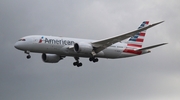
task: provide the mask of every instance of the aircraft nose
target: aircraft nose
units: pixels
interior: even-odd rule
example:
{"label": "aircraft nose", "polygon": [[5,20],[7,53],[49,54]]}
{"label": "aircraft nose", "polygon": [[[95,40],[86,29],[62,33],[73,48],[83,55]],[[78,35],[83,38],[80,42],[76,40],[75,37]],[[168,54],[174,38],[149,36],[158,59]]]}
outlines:
{"label": "aircraft nose", "polygon": [[18,42],[16,42],[14,46],[16,49],[20,49],[20,46]]}
{"label": "aircraft nose", "polygon": [[15,48],[20,50],[24,50],[26,46],[25,45],[25,44],[20,41],[19,41],[15,43],[14,46]]}
{"label": "aircraft nose", "polygon": [[22,51],[27,50],[29,49],[29,46],[30,44],[24,41],[19,41],[15,43],[14,46],[15,48],[19,50],[24,50]]}

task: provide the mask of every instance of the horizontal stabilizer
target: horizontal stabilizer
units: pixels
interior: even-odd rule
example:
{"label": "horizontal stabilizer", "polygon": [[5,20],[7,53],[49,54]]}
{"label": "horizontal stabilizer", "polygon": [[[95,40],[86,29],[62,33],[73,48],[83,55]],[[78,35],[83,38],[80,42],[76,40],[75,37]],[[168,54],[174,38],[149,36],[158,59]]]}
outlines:
{"label": "horizontal stabilizer", "polygon": [[163,43],[159,44],[147,47],[135,50],[137,51],[141,51],[153,48],[167,44],[168,43]]}

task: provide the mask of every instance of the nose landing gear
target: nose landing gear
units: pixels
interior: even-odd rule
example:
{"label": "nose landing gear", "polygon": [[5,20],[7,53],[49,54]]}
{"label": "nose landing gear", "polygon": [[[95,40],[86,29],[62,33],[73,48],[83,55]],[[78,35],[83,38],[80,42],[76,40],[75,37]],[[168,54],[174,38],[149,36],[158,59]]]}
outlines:
{"label": "nose landing gear", "polygon": [[28,59],[30,59],[31,58],[30,51],[24,51],[24,53],[29,54],[25,57]]}
{"label": "nose landing gear", "polygon": [[27,55],[27,59],[30,59],[31,57],[31,55]]}

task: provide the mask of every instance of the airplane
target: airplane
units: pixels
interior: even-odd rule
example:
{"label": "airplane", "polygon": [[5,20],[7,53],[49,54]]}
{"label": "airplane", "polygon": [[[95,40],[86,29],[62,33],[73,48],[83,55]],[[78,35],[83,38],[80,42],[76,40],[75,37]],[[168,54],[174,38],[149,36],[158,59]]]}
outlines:
{"label": "airplane", "polygon": [[[24,51],[27,55],[27,59],[31,58],[30,52],[38,53],[42,53],[42,60],[46,63],[56,63],[63,59],[67,56],[74,57],[75,61],[73,65],[78,67],[82,66],[82,64],[79,60],[80,57],[89,58],[89,61],[94,62],[94,63],[99,61],[98,58],[103,58],[112,59],[130,57],[150,53],[149,49],[153,48],[167,44],[168,43],[163,43],[147,47],[142,48],[142,44],[144,40],[144,38],[146,34],[146,30],[152,27],[164,22],[164,21],[159,22],[149,25],[149,21],[143,21],[143,22],[138,29],[124,34],[104,39],[100,40],[81,39],[75,38],[63,37],[57,36],[37,35],[33,35],[27,36],[20,38],[18,42],[16,42],[14,46],[16,49]],[[127,41],[123,40],[127,39]]]}

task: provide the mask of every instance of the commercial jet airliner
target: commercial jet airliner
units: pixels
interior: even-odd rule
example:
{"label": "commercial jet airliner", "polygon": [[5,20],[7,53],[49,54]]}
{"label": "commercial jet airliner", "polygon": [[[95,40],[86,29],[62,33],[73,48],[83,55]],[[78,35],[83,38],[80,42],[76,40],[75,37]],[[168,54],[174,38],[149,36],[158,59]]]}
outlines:
{"label": "commercial jet airliner", "polygon": [[[150,53],[149,49],[153,48],[167,44],[168,43],[163,43],[147,47],[142,48],[142,44],[144,40],[144,38],[146,34],[146,30],[150,28],[163,22],[165,21],[163,21],[149,25],[149,21],[144,21],[137,30],[120,35],[100,40],[94,40],[84,39],[72,38],[55,36],[37,35],[32,35],[23,37],[17,42],[16,42],[14,46],[18,49],[24,51],[27,55],[27,59],[31,58],[30,54],[31,52],[38,53],[42,53],[42,60],[47,63],[56,63],[58,62],[67,56],[74,57],[75,59],[75,63],[74,61],[73,65],[78,67],[82,66],[82,64],[79,60],[80,57],[89,58],[89,61],[96,62],[98,62],[98,58],[106,58],[111,59],[129,57]],[[125,39],[129,39],[128,40],[124,42]]]}

